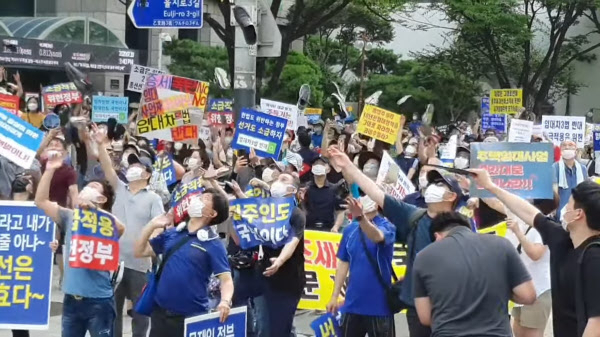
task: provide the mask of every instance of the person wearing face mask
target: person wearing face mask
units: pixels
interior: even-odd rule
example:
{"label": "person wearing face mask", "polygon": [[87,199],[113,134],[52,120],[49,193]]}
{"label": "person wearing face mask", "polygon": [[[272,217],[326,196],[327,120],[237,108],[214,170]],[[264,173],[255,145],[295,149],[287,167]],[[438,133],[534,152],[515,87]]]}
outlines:
{"label": "person wearing face mask", "polygon": [[[418,180],[418,189],[414,192],[405,196],[402,202],[421,208],[426,208],[427,206],[424,196],[425,191],[428,185],[427,174],[430,171],[436,168],[426,165],[421,168]],[[432,157],[427,159],[427,164],[436,165],[442,165],[441,161],[437,157]]]}
{"label": "person wearing face mask", "polygon": [[430,232],[431,220],[441,213],[454,211],[458,202],[462,197],[462,191],[456,179],[449,175],[443,175],[436,171],[430,171],[427,175],[428,185],[425,190],[424,197],[427,206],[425,210],[406,203],[386,194],[376,185],[374,181],[351,162],[348,156],[333,146],[328,149],[331,164],[342,171],[346,180],[355,182],[361,190],[377,204],[383,210],[382,214],[396,227],[396,242],[408,245],[408,252],[407,269],[401,292],[400,298],[408,307],[407,320],[411,337],[429,337],[432,329],[421,324],[417,316],[414,305],[414,293],[412,287],[412,268],[414,257],[424,248],[433,241]]}
{"label": "person wearing face mask", "polygon": [[311,136],[313,149],[316,149],[321,147],[323,138],[324,122],[323,120],[319,119],[316,123],[312,125],[313,129],[313,133]]}
{"label": "person wearing face mask", "polygon": [[470,169],[475,175],[474,180],[478,186],[492,193],[512,212],[527,225],[535,227],[550,250],[550,273],[551,277],[553,330],[555,336],[598,336],[600,332],[600,269],[600,199],[600,185],[590,180],[585,180],[573,189],[562,214],[560,222],[544,216],[537,208],[518,196],[498,187],[491,179],[488,171],[477,169]]}
{"label": "person wearing face mask", "polygon": [[[62,317],[62,336],[84,337],[88,331],[91,336],[112,336],[115,318],[114,303],[114,294],[111,275],[106,271],[100,271],[82,268],[71,268],[68,259],[64,259],[64,281],[61,289],[64,294]],[[66,234],[65,243],[65,250],[70,252],[74,213],[72,209],[62,207],[50,200],[49,195],[53,175],[62,164],[62,158],[56,156],[49,159],[46,164],[45,171],[39,183],[35,198],[35,204],[60,227],[64,228]],[[87,184],[78,195],[75,206],[82,207],[93,207],[107,211],[111,208],[113,201],[113,190],[107,183],[94,181]],[[124,233],[125,229],[118,217],[114,217],[119,237]]]}
{"label": "person wearing face mask", "polygon": [[309,184],[304,195],[303,207],[306,212],[306,228],[314,230],[329,231],[338,233],[344,220],[344,214],[342,206],[343,200],[339,199],[336,186],[327,182],[327,175],[330,170],[329,164],[327,159],[323,157],[319,157],[312,165],[312,173],[314,181]]}
{"label": "person wearing face mask", "polygon": [[[262,247],[264,255],[258,264],[267,264],[266,269],[262,270],[263,294],[255,299],[255,303],[257,310],[257,337],[266,337],[290,336],[293,326],[294,316],[305,286],[304,253],[304,232],[306,221],[305,213],[298,207],[294,207],[291,212],[289,238],[286,244],[279,248]],[[298,178],[283,172],[270,186],[271,197],[293,197],[297,193],[300,184]]]}
{"label": "person wearing face mask", "polygon": [[470,154],[470,150],[464,147],[458,147],[456,152],[456,156],[454,160],[454,167],[458,169],[465,169],[469,168]]}
{"label": "person wearing face mask", "polygon": [[39,101],[37,97],[30,97],[26,103],[26,113],[21,116],[22,119],[26,121],[30,124],[37,128],[41,127],[46,116],[46,115],[40,112],[39,107]]}
{"label": "person wearing face mask", "polygon": [[190,199],[188,210],[189,220],[176,227],[172,227],[150,240],[155,231],[172,225],[172,214],[162,214],[154,218],[142,231],[134,246],[134,254],[138,259],[170,254],[167,260],[162,262],[162,270],[154,299],[156,305],[151,315],[150,337],[159,337],[182,336],[184,332],[184,321],[186,317],[207,313],[210,309],[207,290],[210,278],[213,273],[220,281],[221,298],[217,308],[221,322],[225,322],[229,314],[234,287],[226,251],[213,227],[227,220],[229,213],[229,202],[225,194],[215,189],[209,188],[203,194],[194,196]]}
{"label": "person wearing face mask", "polygon": [[363,174],[364,174],[372,180],[375,181],[377,177],[379,171],[380,163],[380,157],[376,155],[372,152],[362,152],[358,160],[358,166],[361,170]]}
{"label": "person wearing face mask", "polygon": [[559,195],[559,206],[557,214],[557,219],[560,219],[561,214],[571,195],[571,192],[573,188],[588,178],[588,173],[584,166],[575,159],[576,155],[577,147],[575,142],[568,140],[561,142],[560,148],[562,159],[553,164],[553,179],[554,189],[558,191]]}
{"label": "person wearing face mask", "polygon": [[[129,153],[124,164],[127,168],[125,175],[126,183],[120,180],[113,168],[111,160],[105,146],[106,134],[99,132],[93,132],[93,138],[98,147],[98,157],[106,178],[115,191],[115,202],[111,211],[124,223],[128,230],[120,240],[120,257],[125,265],[122,282],[118,286],[115,292],[115,299],[117,314],[114,337],[122,337],[122,315],[125,298],[129,298],[135,304],[146,282],[146,273],[151,267],[151,258],[136,258],[133,251],[134,243],[139,237],[144,227],[154,218],[164,213],[164,209],[161,197],[150,189],[149,182],[153,172],[152,163],[148,158],[141,158],[135,153],[130,153],[130,148],[126,147],[124,152]],[[145,337],[149,326],[148,318],[133,311],[132,328],[132,337]],[[93,125],[94,131],[97,131],[97,126]]]}

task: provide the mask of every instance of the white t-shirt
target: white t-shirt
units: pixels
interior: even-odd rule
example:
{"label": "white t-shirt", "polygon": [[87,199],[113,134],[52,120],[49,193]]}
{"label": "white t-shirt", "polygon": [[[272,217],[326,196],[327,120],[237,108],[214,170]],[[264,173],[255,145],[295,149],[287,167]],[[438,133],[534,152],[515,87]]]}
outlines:
{"label": "white t-shirt", "polygon": [[[550,268],[550,250],[547,249],[543,256],[537,261],[533,261],[527,254],[522,247],[520,256],[525,266],[530,273],[536,289],[536,295],[538,296],[550,289],[551,289]],[[531,228],[526,235],[527,240],[535,244],[544,244],[540,234],[535,228]],[[519,241],[515,234],[511,230],[507,230],[506,237],[513,245],[515,249],[519,246]],[[522,222],[518,220],[521,231],[525,234],[529,227]]]}

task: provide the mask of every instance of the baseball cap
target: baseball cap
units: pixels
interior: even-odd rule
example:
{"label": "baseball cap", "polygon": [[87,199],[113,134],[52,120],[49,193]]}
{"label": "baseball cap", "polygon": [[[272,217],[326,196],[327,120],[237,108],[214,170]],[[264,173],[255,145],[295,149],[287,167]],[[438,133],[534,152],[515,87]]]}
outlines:
{"label": "baseball cap", "polygon": [[460,186],[457,180],[454,175],[446,173],[442,173],[437,170],[432,170],[427,173],[427,180],[429,184],[440,182],[444,183],[445,185],[449,187],[451,191],[457,194],[457,201],[463,198],[462,188]]}
{"label": "baseball cap", "polygon": [[139,157],[137,154],[133,153],[127,157],[128,164],[130,165],[135,164],[139,164],[143,165],[148,173],[152,173],[153,169],[152,164],[150,159],[145,157]]}
{"label": "baseball cap", "polygon": [[297,172],[301,172],[303,167],[303,161],[302,157],[298,154],[290,151],[289,150],[286,156],[287,163],[291,165],[295,168]]}

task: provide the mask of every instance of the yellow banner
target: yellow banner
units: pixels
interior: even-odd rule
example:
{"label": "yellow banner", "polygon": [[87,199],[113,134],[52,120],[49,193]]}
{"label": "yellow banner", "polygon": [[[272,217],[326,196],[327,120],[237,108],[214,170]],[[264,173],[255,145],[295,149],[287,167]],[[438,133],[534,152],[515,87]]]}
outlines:
{"label": "yellow banner", "polygon": [[322,109],[320,108],[306,108],[304,112],[305,115],[322,115]]}
{"label": "yellow banner", "polygon": [[358,133],[371,137],[389,144],[395,144],[399,129],[402,127],[401,122],[402,115],[371,105],[366,105],[363,110],[357,129]]}
{"label": "yellow banner", "polygon": [[137,130],[138,134],[142,134],[154,131],[166,129],[170,129],[179,126],[186,125],[191,123],[189,112],[186,110],[181,110],[183,111],[170,112],[155,116],[147,118],[139,119],[137,122]]}
{"label": "yellow banner", "polygon": [[523,93],[522,89],[493,89],[490,93],[490,114],[509,114],[513,115],[519,112],[519,111],[523,106]]}

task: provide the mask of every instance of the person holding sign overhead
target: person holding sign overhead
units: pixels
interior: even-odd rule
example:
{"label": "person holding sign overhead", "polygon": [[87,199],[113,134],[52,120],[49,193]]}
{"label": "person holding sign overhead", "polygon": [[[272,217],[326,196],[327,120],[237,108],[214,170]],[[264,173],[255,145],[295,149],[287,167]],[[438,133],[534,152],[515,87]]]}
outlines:
{"label": "person holding sign overhead", "polygon": [[[84,337],[88,331],[92,337],[99,336],[107,332],[112,335],[115,316],[114,307],[114,296],[110,272],[70,266],[74,256],[70,256],[64,263],[64,281],[62,285],[62,290],[65,294],[63,303],[62,332],[62,337]],[[49,196],[51,182],[55,173],[63,164],[64,152],[49,157],[46,163],[45,171],[40,181],[35,198],[35,204],[58,225],[64,228],[66,234],[65,241],[65,251],[74,252],[84,249],[71,249],[71,244],[84,243],[73,240],[73,232],[76,221],[80,213],[86,213],[85,209],[110,209],[113,202],[113,191],[108,184],[94,181],[87,184],[78,195],[77,202],[78,208],[74,210],[65,208],[50,200]],[[106,212],[104,213],[114,218],[115,226],[120,237],[126,228],[113,216]],[[90,221],[89,225],[99,227],[100,218],[96,222]],[[94,242],[90,241],[85,249],[94,247]],[[94,251],[94,257],[98,254],[99,243]],[[112,234],[115,228],[110,228]],[[102,227],[101,232],[107,231]]]}

